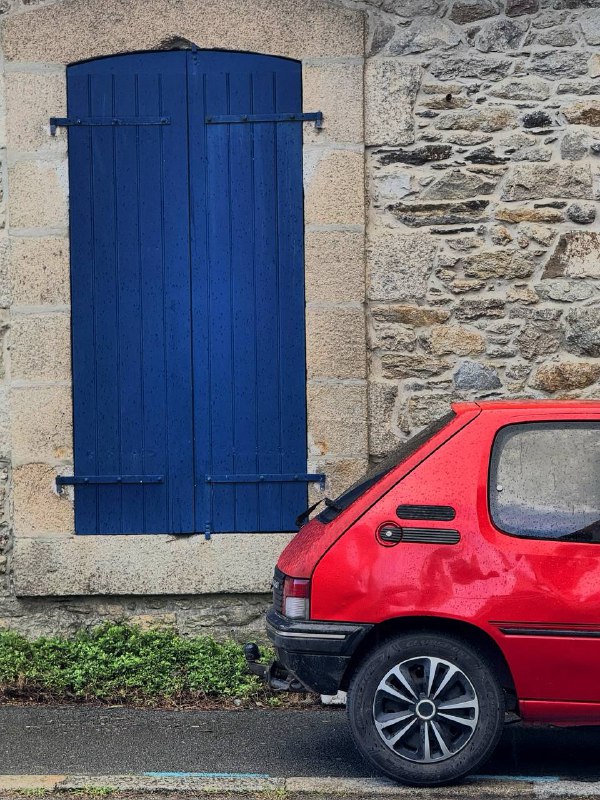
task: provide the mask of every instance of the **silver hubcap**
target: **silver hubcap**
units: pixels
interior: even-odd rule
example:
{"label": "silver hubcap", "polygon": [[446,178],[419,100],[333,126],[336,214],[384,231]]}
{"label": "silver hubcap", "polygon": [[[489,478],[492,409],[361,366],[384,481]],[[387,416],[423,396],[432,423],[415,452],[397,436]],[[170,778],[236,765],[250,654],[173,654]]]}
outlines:
{"label": "silver hubcap", "polygon": [[442,659],[424,656],[409,659],[392,668],[380,682],[375,693],[373,712],[375,725],[382,740],[396,754],[410,761],[421,763],[430,763],[448,759],[463,749],[473,736],[479,719],[479,705],[475,690],[470,680],[458,667]]}

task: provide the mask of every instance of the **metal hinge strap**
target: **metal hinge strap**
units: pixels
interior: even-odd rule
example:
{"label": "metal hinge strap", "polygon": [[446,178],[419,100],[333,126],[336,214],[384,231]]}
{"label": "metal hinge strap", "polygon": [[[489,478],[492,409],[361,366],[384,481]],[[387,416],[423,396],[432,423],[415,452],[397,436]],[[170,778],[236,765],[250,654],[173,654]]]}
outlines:
{"label": "metal hinge strap", "polygon": [[50,117],[50,133],[54,136],[58,127],[97,126],[140,126],[163,125],[171,124],[171,118],[166,116],[159,117],[76,117],[72,118],[66,117]]}
{"label": "metal hinge strap", "polygon": [[315,122],[315,127],[319,129],[323,127],[323,116],[322,112],[307,112],[305,113],[288,113],[254,114],[222,115],[209,115],[205,117],[206,124],[228,124],[251,123],[259,123],[272,122],[276,123],[293,122]]}
{"label": "metal hinge strap", "polygon": [[118,484],[159,484],[164,482],[164,476],[160,475],[133,475],[111,476],[78,476],[60,475],[56,477],[56,486],[75,485]]}
{"label": "metal hinge strap", "polygon": [[305,474],[299,473],[297,474],[265,474],[215,475],[209,475],[205,476],[205,482],[214,484],[261,483],[305,482],[316,482],[324,484],[326,478],[325,474],[319,473]]}

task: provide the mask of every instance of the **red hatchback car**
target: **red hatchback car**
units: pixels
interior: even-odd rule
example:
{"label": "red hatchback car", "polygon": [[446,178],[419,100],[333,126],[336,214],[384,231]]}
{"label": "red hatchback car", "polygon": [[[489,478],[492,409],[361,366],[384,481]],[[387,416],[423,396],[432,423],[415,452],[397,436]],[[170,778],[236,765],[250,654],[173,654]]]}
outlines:
{"label": "red hatchback car", "polygon": [[450,413],[398,448],[388,459],[304,526],[280,556],[274,579],[274,603],[267,616],[267,631],[279,654],[274,671],[320,694],[348,690],[347,712],[356,746],[379,770],[396,780],[413,785],[448,784],[483,765],[498,742],[508,712],[526,721],[568,725],[600,724],[600,401],[456,403]]}

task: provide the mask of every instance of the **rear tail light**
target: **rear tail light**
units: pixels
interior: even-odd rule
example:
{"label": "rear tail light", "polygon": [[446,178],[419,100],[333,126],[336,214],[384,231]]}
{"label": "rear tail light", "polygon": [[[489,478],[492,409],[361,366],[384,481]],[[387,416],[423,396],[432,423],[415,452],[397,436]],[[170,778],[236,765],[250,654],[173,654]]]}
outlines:
{"label": "rear tail light", "polygon": [[282,611],[285,616],[292,619],[309,619],[310,580],[305,579],[297,579],[286,576],[284,581]]}

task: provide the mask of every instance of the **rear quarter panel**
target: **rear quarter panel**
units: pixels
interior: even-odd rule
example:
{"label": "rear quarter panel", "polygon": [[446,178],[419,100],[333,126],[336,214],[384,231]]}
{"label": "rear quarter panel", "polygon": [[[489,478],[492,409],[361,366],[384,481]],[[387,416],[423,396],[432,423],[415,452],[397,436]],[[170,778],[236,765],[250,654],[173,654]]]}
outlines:
{"label": "rear quarter panel", "polygon": [[[311,602],[313,618],[371,622],[378,622],[398,616],[420,614],[478,618],[491,581],[506,581],[508,566],[494,548],[479,546],[477,510],[477,483],[483,458],[487,458],[479,444],[479,427],[475,419],[392,488],[349,529],[322,558],[314,572]],[[462,537],[458,545],[407,544],[385,547],[378,542],[375,531],[385,522],[401,523],[395,513],[399,504],[422,504],[451,505],[457,513],[453,522],[405,522],[422,527],[457,529]]]}

